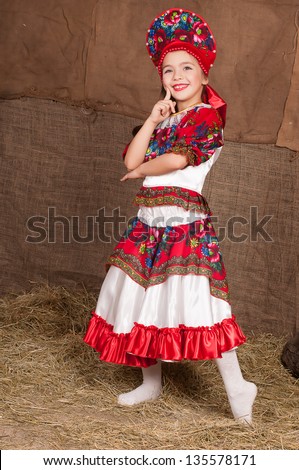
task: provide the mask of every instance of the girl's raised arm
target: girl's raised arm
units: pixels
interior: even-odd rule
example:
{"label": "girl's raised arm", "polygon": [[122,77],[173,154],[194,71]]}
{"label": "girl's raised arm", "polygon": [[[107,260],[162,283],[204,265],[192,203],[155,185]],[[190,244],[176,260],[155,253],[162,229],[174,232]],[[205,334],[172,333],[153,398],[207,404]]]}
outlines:
{"label": "girl's raised arm", "polygon": [[175,103],[171,99],[171,94],[169,89],[167,87],[167,92],[164,100],[158,101],[154,106],[150,115],[146,120],[141,128],[133,139],[128,147],[124,161],[126,167],[129,171],[133,170],[143,163],[152,133],[159,122],[161,122],[168,117],[171,113],[175,113]]}

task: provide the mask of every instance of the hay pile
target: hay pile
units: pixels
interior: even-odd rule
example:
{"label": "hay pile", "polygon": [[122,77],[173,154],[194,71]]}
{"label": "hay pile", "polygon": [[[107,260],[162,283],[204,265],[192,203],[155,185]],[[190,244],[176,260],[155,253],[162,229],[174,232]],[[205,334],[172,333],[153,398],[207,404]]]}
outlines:
{"label": "hay pile", "polygon": [[39,286],[35,285],[30,292],[19,295],[9,295],[2,298],[0,306],[2,323],[0,331],[2,364],[1,385],[1,449],[229,449],[298,449],[299,437],[299,384],[280,363],[280,354],[286,339],[265,335],[248,338],[247,345],[240,347],[238,353],[244,377],[257,383],[259,391],[254,410],[255,425],[251,428],[244,428],[232,419],[222,382],[214,362],[163,363],[164,391],[160,398],[154,402],[141,404],[132,409],[115,404],[118,393],[126,392],[140,383],[141,373],[139,369],[103,363],[99,361],[96,353],[81,341],[96,301],[96,295],[83,291],[72,292],[60,287]]}

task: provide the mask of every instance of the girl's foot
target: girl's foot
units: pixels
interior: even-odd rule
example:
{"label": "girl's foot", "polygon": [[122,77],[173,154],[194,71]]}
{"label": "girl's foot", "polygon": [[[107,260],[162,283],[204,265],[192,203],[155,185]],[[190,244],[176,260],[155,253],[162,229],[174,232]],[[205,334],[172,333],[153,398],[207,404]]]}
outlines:
{"label": "girl's foot", "polygon": [[160,385],[147,383],[144,383],[138,387],[130,392],[124,393],[118,396],[118,403],[122,405],[128,406],[132,406],[142,402],[153,400],[157,399],[161,392],[162,386]]}
{"label": "girl's foot", "polygon": [[162,372],[161,366],[161,362],[159,359],[156,364],[147,368],[142,368],[143,382],[140,386],[130,392],[119,395],[118,399],[118,403],[122,405],[128,406],[132,406],[137,404],[143,402],[156,399],[160,395],[162,388],[161,372]]}
{"label": "girl's foot", "polygon": [[223,353],[221,358],[216,358],[216,363],[222,377],[228,398],[234,418],[239,422],[244,424],[251,425],[252,421],[252,410],[254,401],[257,394],[257,388],[254,383],[246,381],[243,377],[239,364],[235,349]]}
{"label": "girl's foot", "polygon": [[257,394],[257,388],[255,384],[251,382],[244,381],[243,387],[239,392],[234,395],[229,395],[228,393],[228,398],[234,418],[239,422],[243,424],[252,425],[252,412],[253,404]]}

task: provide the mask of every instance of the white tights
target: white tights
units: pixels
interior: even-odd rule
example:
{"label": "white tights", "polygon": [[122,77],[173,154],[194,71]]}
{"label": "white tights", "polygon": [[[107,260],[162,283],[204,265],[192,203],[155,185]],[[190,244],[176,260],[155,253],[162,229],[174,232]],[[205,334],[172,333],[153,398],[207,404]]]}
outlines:
{"label": "white tights", "polygon": [[243,378],[235,349],[222,354],[222,358],[215,359],[217,366],[223,380],[225,388],[231,408],[234,418],[238,421],[245,424],[251,424],[252,420],[252,409],[255,398],[257,394],[257,388],[255,384],[247,381]]}
{"label": "white tights", "polygon": [[[225,388],[234,418],[238,421],[245,424],[251,424],[252,420],[252,408],[257,392],[257,388],[255,384],[244,379],[241,372],[237,356],[235,349],[222,354],[222,358],[215,359],[219,371],[223,380]],[[142,368],[143,382],[140,386],[130,392],[119,395],[118,400],[118,404],[129,406],[135,405],[142,402],[157,399],[162,390],[161,369],[161,361],[159,360],[156,364],[147,368]]]}
{"label": "white tights", "polygon": [[154,400],[161,394],[162,386],[161,361],[158,360],[156,364],[147,368],[142,368],[143,379],[143,383],[138,387],[130,392],[119,395],[118,399],[118,403],[122,405],[132,406],[144,401]]}

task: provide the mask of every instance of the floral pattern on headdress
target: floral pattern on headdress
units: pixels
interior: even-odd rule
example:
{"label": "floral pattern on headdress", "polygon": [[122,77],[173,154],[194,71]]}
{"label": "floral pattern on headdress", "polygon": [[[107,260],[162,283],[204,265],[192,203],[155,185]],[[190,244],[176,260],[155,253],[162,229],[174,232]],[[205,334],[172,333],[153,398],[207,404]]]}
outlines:
{"label": "floral pattern on headdress", "polygon": [[151,59],[156,67],[160,68],[166,53],[172,50],[185,50],[196,57],[205,73],[208,74],[210,67],[212,66],[216,56],[216,45],[211,31],[205,20],[191,11],[178,9],[171,9],[163,13],[153,21],[148,30],[146,45]]}

